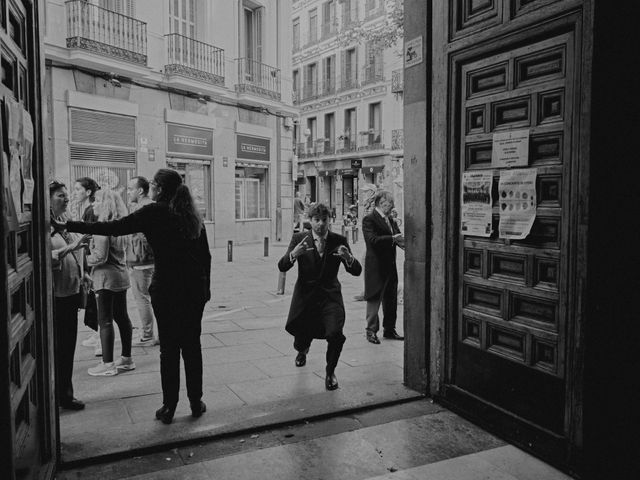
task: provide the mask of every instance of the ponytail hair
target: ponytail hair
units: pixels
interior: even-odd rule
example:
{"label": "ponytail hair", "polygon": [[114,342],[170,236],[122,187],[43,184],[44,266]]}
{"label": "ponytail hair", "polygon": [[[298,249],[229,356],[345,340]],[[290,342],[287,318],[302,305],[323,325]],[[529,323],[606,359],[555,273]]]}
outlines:
{"label": "ponytail hair", "polygon": [[176,218],[184,235],[189,239],[195,239],[199,237],[202,229],[203,224],[201,216],[195,207],[194,202],[189,189],[182,181],[181,177],[175,170],[165,169],[161,169],[154,175],[154,181],[161,190],[157,199],[168,203],[170,211]]}

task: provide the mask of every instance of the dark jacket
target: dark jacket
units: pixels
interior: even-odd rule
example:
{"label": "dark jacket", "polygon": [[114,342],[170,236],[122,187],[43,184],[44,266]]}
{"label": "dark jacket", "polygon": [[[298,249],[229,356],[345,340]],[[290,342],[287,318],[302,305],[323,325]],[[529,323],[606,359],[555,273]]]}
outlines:
{"label": "dark jacket", "polygon": [[164,202],[155,202],[147,205],[121,219],[108,222],[85,223],[68,221],[67,231],[103,235],[119,236],[140,232],[144,233],[155,255],[155,267],[150,294],[165,295],[171,298],[178,298],[207,302],[210,298],[210,280],[211,258],[206,232],[203,228],[199,237],[195,239],[187,239],[180,229],[178,219],[170,212],[168,204]]}
{"label": "dark jacket", "polygon": [[375,208],[371,213],[363,217],[362,228],[366,246],[365,265],[365,288],[364,295],[367,300],[372,299],[378,296],[387,280],[397,281],[396,252],[396,246],[393,240],[393,235],[401,233],[395,221],[389,217],[392,228],[392,232],[383,218]]}
{"label": "dark jacket", "polygon": [[278,267],[281,272],[286,272],[294,265],[290,260],[290,253],[305,237],[309,237],[308,244],[314,247],[301,254],[295,261],[298,265],[298,277],[295,285],[286,326],[286,330],[293,335],[311,335],[318,339],[323,337],[315,335],[317,331],[314,325],[309,325],[310,318],[314,318],[310,310],[317,306],[319,301],[328,301],[340,306],[341,316],[334,320],[344,323],[344,308],[340,284],[337,278],[338,271],[341,263],[344,263],[346,271],[355,276],[361,275],[362,267],[355,257],[350,267],[339,256],[333,255],[340,245],[344,245],[349,248],[347,240],[344,236],[328,231],[324,254],[321,258],[314,245],[312,232],[303,232],[294,234],[286,253],[278,263]]}

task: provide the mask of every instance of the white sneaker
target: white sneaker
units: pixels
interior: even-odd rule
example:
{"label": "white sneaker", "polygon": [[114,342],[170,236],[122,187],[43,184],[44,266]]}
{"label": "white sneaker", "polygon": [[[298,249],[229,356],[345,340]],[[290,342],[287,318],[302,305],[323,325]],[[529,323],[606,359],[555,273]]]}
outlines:
{"label": "white sneaker", "polygon": [[116,359],[114,363],[117,370],[124,370],[128,371],[133,370],[137,367],[136,366],[131,357],[125,357],[121,356],[120,358]]}
{"label": "white sneaker", "polygon": [[159,343],[156,339],[152,338],[140,338],[138,339],[133,341],[132,344],[134,346],[146,347],[158,345]]}
{"label": "white sneaker", "polygon": [[81,344],[86,347],[95,347],[99,345],[100,341],[99,336],[97,332],[95,332],[85,339]]}
{"label": "white sneaker", "polygon": [[95,348],[94,352],[94,356],[99,357],[103,356],[102,355],[102,348],[100,344],[98,344]]}
{"label": "white sneaker", "polygon": [[88,369],[88,374],[92,376],[113,376],[118,374],[118,371],[116,367],[114,362],[107,363],[101,362],[96,366]]}

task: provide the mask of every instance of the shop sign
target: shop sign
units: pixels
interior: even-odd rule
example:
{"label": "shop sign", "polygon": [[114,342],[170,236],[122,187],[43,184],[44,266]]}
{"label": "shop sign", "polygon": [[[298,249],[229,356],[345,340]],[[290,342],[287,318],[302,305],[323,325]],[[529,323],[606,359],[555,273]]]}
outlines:
{"label": "shop sign", "polygon": [[368,166],[362,168],[362,173],[365,174],[376,174],[382,172],[384,168],[384,166]]}
{"label": "shop sign", "polygon": [[167,153],[172,154],[182,154],[206,156],[213,156],[213,131],[208,129],[199,128],[167,123]]}
{"label": "shop sign", "polygon": [[353,168],[349,168],[351,169],[340,169],[339,171],[340,175],[345,176],[357,176],[357,169]]}
{"label": "shop sign", "polygon": [[354,169],[358,169],[362,168],[362,159],[351,159],[351,168]]}
{"label": "shop sign", "polygon": [[336,172],[336,170],[318,170],[318,176],[323,177],[334,176]]}
{"label": "shop sign", "polygon": [[269,161],[270,159],[270,140],[268,139],[243,135],[237,135],[237,158],[256,160]]}

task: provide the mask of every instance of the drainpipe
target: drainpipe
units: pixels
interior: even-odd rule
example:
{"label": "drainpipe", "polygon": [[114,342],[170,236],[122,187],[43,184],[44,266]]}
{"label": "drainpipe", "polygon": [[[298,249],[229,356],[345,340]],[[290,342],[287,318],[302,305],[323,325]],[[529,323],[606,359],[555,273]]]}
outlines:
{"label": "drainpipe", "polygon": [[[282,154],[281,149],[282,145],[281,134],[281,123],[282,121],[280,117],[275,117],[276,127],[276,184],[276,239],[279,243],[282,239],[282,201],[281,197],[282,193],[282,183],[281,166]],[[282,72],[280,60],[280,9],[279,2],[275,2],[276,6],[276,64],[281,72],[280,87],[282,87]]]}

